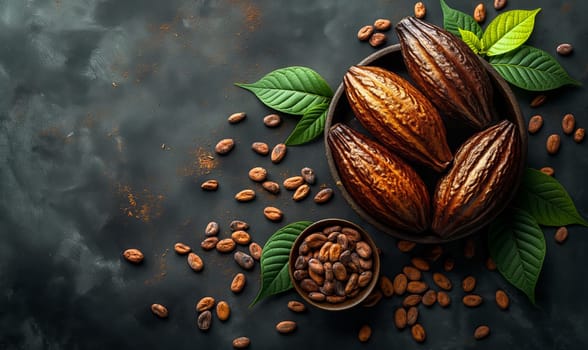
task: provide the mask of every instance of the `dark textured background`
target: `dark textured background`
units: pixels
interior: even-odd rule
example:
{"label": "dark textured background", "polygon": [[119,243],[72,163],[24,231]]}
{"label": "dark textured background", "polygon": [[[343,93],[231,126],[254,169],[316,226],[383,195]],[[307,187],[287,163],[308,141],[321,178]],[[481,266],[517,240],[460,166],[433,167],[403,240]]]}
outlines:
{"label": "dark textured background", "polygon": [[[286,301],[297,297],[291,292],[265,300],[253,308],[247,308],[258,289],[259,266],[247,273],[249,284],[240,296],[229,292],[230,279],[239,269],[230,256],[200,250],[204,227],[211,219],[219,222],[226,237],[230,220],[237,218],[249,221],[254,240],[263,243],[281,225],[296,220],[341,217],[363,224],[338,193],[330,204],[321,207],[308,200],[295,204],[285,192],[276,197],[261,193],[253,203],[238,204],[231,198],[238,190],[251,185],[246,172],[253,166],[267,166],[271,177],[280,181],[308,165],[316,170],[319,184],[332,185],[321,141],[291,149],[283,163],[276,165],[248,150],[251,142],[261,140],[273,145],[285,139],[298,119],[289,116],[279,129],[265,129],[260,119],[269,112],[252,95],[234,86],[233,82],[252,82],[273,69],[293,65],[309,66],[319,72],[334,89],[347,68],[375,50],[355,38],[358,28],[382,16],[395,22],[412,12],[413,1],[268,1],[222,0],[208,1],[68,0],[34,1],[7,0],[0,2],[0,230],[0,349],[230,348],[232,338],[244,335],[251,337],[253,348],[381,348],[586,349],[588,345],[586,254],[588,247],[588,229],[570,226],[570,237],[562,247],[553,242],[553,229],[545,229],[548,252],[538,286],[536,307],[497,274],[483,269],[483,252],[471,261],[457,260],[457,267],[450,275],[455,285],[451,308],[422,308],[420,321],[429,333],[426,345],[417,345],[407,332],[394,329],[392,315],[400,299],[383,300],[377,307],[332,314],[313,309],[300,316],[286,310]],[[586,88],[561,89],[548,95],[548,103],[534,111],[527,106],[534,95],[515,90],[526,118],[541,112],[547,122],[539,134],[529,138],[529,167],[552,166],[584,217],[588,216],[588,195],[585,184],[588,173],[586,143],[578,145],[565,136],[559,156],[548,156],[543,148],[547,134],[560,131],[561,115],[574,112],[581,127],[588,126]],[[572,76],[587,85],[588,2],[580,1],[511,1],[507,9],[542,7],[530,43],[554,54],[557,44],[568,41],[576,46],[573,56],[557,58]],[[207,335],[197,330],[195,303],[206,294],[229,302],[234,312],[224,324],[216,319]],[[383,253],[383,273],[393,277],[410,258],[394,249],[395,239],[371,230]],[[478,277],[477,291],[488,301],[475,311],[461,306],[460,279],[470,273]],[[197,275],[188,269],[185,259],[172,252],[177,240],[192,245],[205,261],[206,269]],[[228,157],[207,158],[216,142],[224,137],[235,137],[237,147]],[[147,256],[143,265],[134,267],[121,259],[121,252],[128,247],[140,248]],[[284,223],[274,224],[262,218],[261,209],[270,203],[286,211]],[[504,288],[512,298],[509,312],[499,311],[492,300],[496,288]],[[287,318],[298,321],[298,332],[284,337],[273,330],[276,322]],[[473,329],[482,322],[491,326],[492,336],[481,342],[473,341]],[[156,302],[169,306],[169,320],[159,320],[150,313],[149,304]],[[369,343],[361,346],[355,336],[363,323],[371,324],[374,333]],[[442,19],[438,1],[426,1],[429,21],[441,25]],[[222,185],[217,193],[203,193],[198,185],[207,178],[218,178]],[[245,123],[229,125],[225,118],[237,110],[249,113]],[[476,2],[455,0],[448,5],[470,13]],[[490,19],[496,14],[490,1],[485,1]],[[448,247],[459,254],[462,241]],[[390,31],[390,43],[398,42]]]}

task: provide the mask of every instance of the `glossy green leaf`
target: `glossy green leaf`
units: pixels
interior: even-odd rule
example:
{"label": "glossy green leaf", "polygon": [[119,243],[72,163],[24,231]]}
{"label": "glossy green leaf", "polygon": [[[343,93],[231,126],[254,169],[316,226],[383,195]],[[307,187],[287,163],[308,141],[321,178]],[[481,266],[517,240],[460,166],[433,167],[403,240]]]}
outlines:
{"label": "glossy green leaf", "polygon": [[261,287],[256,297],[251,304],[250,307],[254,305],[263,298],[289,290],[292,286],[289,276],[288,265],[289,254],[292,246],[295,240],[302,231],[312,223],[309,221],[299,221],[287,225],[278,230],[270,237],[264,246],[260,261],[261,265]]}
{"label": "glossy green leaf", "polygon": [[480,50],[481,46],[480,40],[476,35],[476,34],[470,31],[466,30],[464,30],[460,28],[459,31],[462,39],[470,48],[474,53],[478,54]]}
{"label": "glossy green leaf", "polygon": [[554,89],[566,85],[580,85],[580,83],[569,76],[562,66],[548,53],[542,50],[529,46],[524,45],[519,48],[504,55],[490,57],[489,62],[499,73],[505,80],[514,85],[526,90],[535,91],[544,91]]}
{"label": "glossy green leaf", "polygon": [[449,7],[444,0],[441,0],[440,2],[443,15],[443,24],[445,29],[455,35],[461,37],[459,30],[460,29],[466,30],[474,33],[478,38],[482,38],[483,31],[479,24],[475,21],[473,17],[463,12],[454,9]]}
{"label": "glossy green leaf", "polygon": [[482,53],[488,56],[493,56],[503,54],[513,50],[521,46],[530,36],[533,30],[536,15],[541,10],[540,8],[532,11],[522,10],[513,10],[505,12],[499,15],[490,22],[483,34],[481,40]]}
{"label": "glossy green leaf", "polygon": [[306,67],[295,66],[278,69],[269,73],[256,82],[251,84],[243,84],[237,83],[236,85],[252,92],[263,103],[269,107],[278,111],[295,115],[302,115],[311,107],[315,105],[329,102],[333,94],[332,90],[321,76],[313,70]]}
{"label": "glossy green leaf", "polygon": [[539,224],[549,226],[564,226],[572,224],[578,224],[588,226],[588,222],[579,214],[570,196],[561,184],[554,178],[534,169],[528,168],[525,173],[516,200],[517,206],[523,208],[531,214]]}
{"label": "glossy green leaf", "polygon": [[301,145],[311,141],[323,134],[326,119],[326,115],[329,104],[322,104],[316,105],[307,110],[285,142],[287,146]]}
{"label": "glossy green leaf", "polygon": [[489,251],[496,264],[499,271],[508,282],[525,293],[533,304],[535,303],[535,287],[541,271],[546,252],[546,245],[543,232],[534,217],[525,210],[510,208],[491,224],[488,239]]}

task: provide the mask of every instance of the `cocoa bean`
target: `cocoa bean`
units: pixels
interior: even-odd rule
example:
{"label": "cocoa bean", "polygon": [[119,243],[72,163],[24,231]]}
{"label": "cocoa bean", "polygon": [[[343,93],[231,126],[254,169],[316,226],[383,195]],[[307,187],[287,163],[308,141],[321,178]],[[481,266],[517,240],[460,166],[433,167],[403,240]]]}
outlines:
{"label": "cocoa bean", "polygon": [[[329,249],[328,256],[328,260],[332,263],[339,261],[340,256],[343,250],[343,248],[341,244],[337,243],[333,243]],[[342,235],[340,236],[344,237],[346,236]]]}
{"label": "cocoa bean", "polygon": [[554,237],[555,241],[560,244],[564,243],[568,236],[568,229],[565,227],[559,227],[556,231]]}
{"label": "cocoa bean", "polygon": [[490,257],[488,257],[485,264],[486,268],[490,271],[495,271],[497,268],[496,264],[492,258]]}
{"label": "cocoa bean", "polygon": [[267,206],[269,207],[265,207],[263,213],[266,219],[267,219],[274,222],[278,222],[282,220],[283,218],[283,214],[281,210],[275,207]]}
{"label": "cocoa bean", "polygon": [[305,256],[298,256],[295,261],[294,268],[297,270],[306,269],[308,266],[308,258]]}
{"label": "cocoa bean", "polygon": [[305,278],[300,281],[300,285],[301,289],[307,292],[317,292],[319,289],[319,287],[315,281],[309,278]]}
{"label": "cocoa bean", "polygon": [[250,343],[251,343],[249,338],[242,336],[244,337],[240,337],[233,339],[232,344],[235,349],[243,349],[249,347]]}
{"label": "cocoa bean", "polygon": [[414,242],[403,240],[398,240],[396,245],[399,251],[403,253],[407,253],[411,251],[416,247],[416,243]]}
{"label": "cocoa bean", "polygon": [[253,268],[255,263],[254,259],[249,255],[241,251],[238,251],[234,253],[234,259],[237,264],[244,269],[249,270]]}
{"label": "cocoa bean", "polygon": [[246,276],[242,273],[237,273],[233,278],[233,279],[231,283],[230,290],[234,293],[238,293],[242,292],[246,284]]}
{"label": "cocoa bean", "polygon": [[283,187],[288,190],[295,190],[305,182],[304,178],[301,176],[293,176],[288,178],[283,181]]}
{"label": "cocoa bean", "polygon": [[410,326],[414,325],[417,322],[419,313],[417,307],[413,306],[408,309],[406,315],[407,313],[406,319],[407,317],[407,325]]}
{"label": "cocoa bean", "polygon": [[247,245],[251,242],[251,238],[250,234],[245,231],[241,230],[237,230],[237,231],[232,232],[231,237],[235,242],[236,243],[242,245]]}
{"label": "cocoa bean", "polygon": [[302,200],[306,198],[310,193],[310,186],[307,184],[303,184],[296,189],[294,194],[292,195],[292,199],[297,202]]}
{"label": "cocoa bean", "polygon": [[360,257],[366,259],[367,259],[371,258],[372,254],[372,250],[370,246],[364,241],[360,241],[356,243],[355,250]]}
{"label": "cocoa bean", "polygon": [[218,181],[213,179],[209,180],[207,180],[202,183],[200,188],[206,191],[215,191],[218,189],[219,185]]}
{"label": "cocoa bean", "polygon": [[420,281],[409,281],[407,285],[407,290],[409,293],[416,294],[420,294],[424,292],[428,289],[428,285],[424,282]]}
{"label": "cocoa bean", "polygon": [[325,273],[325,280],[328,281],[334,281],[335,278],[331,262],[325,262],[323,266],[324,266]]}
{"label": "cocoa bean", "polygon": [[411,260],[412,265],[418,269],[422,271],[429,271],[430,269],[430,265],[427,261],[422,258],[418,257],[413,257]]}
{"label": "cocoa bean", "polygon": [[271,155],[271,159],[272,163],[276,164],[281,162],[286,155],[287,151],[287,148],[285,144],[281,143],[275,146],[272,150]]}
{"label": "cocoa bean", "polygon": [[375,20],[373,25],[376,30],[382,31],[386,31],[390,29],[391,27],[391,21],[388,19],[384,19],[380,18]]}
{"label": "cocoa bean", "polygon": [[169,314],[168,311],[168,309],[164,306],[160,304],[152,304],[151,306],[151,310],[153,314],[160,318],[167,318]]}
{"label": "cocoa bean", "polygon": [[261,142],[253,142],[251,146],[252,150],[256,153],[260,155],[265,156],[269,154],[269,147],[267,143]]}
{"label": "cocoa bean", "polygon": [[408,279],[406,275],[402,273],[396,275],[393,281],[394,291],[395,295],[403,295],[406,291],[407,286],[408,282]]}
{"label": "cocoa bean", "polygon": [[314,184],[316,180],[316,176],[313,169],[312,169],[308,167],[305,167],[301,169],[301,175],[306,183],[310,185]]}
{"label": "cocoa bean", "polygon": [[563,44],[559,44],[556,48],[556,52],[560,55],[563,56],[567,56],[571,54],[573,52],[573,48],[572,44],[566,43],[561,43]]}
{"label": "cocoa bean", "polygon": [[476,328],[474,332],[474,337],[476,340],[480,340],[486,338],[490,333],[490,329],[489,327],[485,325],[481,325]]}
{"label": "cocoa bean", "polygon": [[562,129],[565,135],[570,135],[574,132],[575,128],[575,118],[573,114],[569,113],[563,116],[562,121]]}
{"label": "cocoa bean", "polygon": [[585,129],[583,128],[578,128],[574,133],[573,140],[577,143],[582,143],[585,137]]}
{"label": "cocoa bean", "polygon": [[357,37],[360,41],[366,41],[370,38],[374,31],[374,27],[371,25],[366,25],[362,27],[358,30]]}
{"label": "cocoa bean", "polygon": [[265,168],[261,167],[255,167],[251,169],[250,168],[248,175],[251,180],[257,182],[262,182],[266,180],[267,176],[267,171]]}
{"label": "cocoa bean", "polygon": [[226,138],[219,141],[215,146],[215,152],[221,155],[225,155],[227,154],[234,148],[235,144],[234,140],[230,138]]}
{"label": "cocoa bean", "polygon": [[475,289],[476,285],[476,278],[472,276],[466,276],[462,281],[462,287],[463,291],[467,293],[471,292]]}
{"label": "cocoa bean", "polygon": [[372,333],[372,330],[370,326],[368,325],[363,325],[360,329],[358,333],[358,340],[363,343],[363,342],[367,342],[370,338]]}
{"label": "cocoa bean", "polygon": [[411,328],[411,334],[413,338],[416,342],[420,343],[424,342],[426,338],[426,334],[424,329],[423,326],[417,323],[418,324],[414,324]]}
{"label": "cocoa bean", "polygon": [[399,307],[395,310],[394,315],[394,323],[397,329],[402,329],[406,328],[408,320],[407,319],[407,311],[403,307]]}
{"label": "cocoa bean", "polygon": [[123,254],[124,259],[132,263],[137,264],[141,263],[143,261],[144,257],[143,253],[140,250],[133,248],[124,251]]}
{"label": "cocoa bean", "polygon": [[452,271],[455,265],[455,262],[453,258],[447,258],[444,262],[443,267],[446,272],[448,272]]}
{"label": "cocoa bean", "polygon": [[361,234],[356,230],[352,228],[348,227],[345,227],[341,229],[341,232],[347,236],[349,241],[352,243],[355,243],[361,240]]}
{"label": "cocoa bean", "polygon": [[310,234],[304,240],[311,249],[315,249],[322,246],[327,240],[327,236],[326,236],[321,232],[318,232]]}
{"label": "cocoa bean", "polygon": [[475,251],[476,247],[475,242],[473,239],[469,239],[469,238],[465,240],[464,249],[464,256],[466,259],[470,259],[474,257],[475,255]]}
{"label": "cocoa bean", "polygon": [[219,301],[216,305],[216,314],[219,320],[222,321],[227,321],[230,316],[231,310],[229,304],[225,301]]}
{"label": "cocoa bean", "polygon": [[232,232],[233,231],[243,230],[245,231],[249,229],[249,225],[247,222],[240,220],[232,220],[229,226]]}
{"label": "cocoa bean", "polygon": [[553,155],[557,154],[559,150],[561,144],[561,140],[559,135],[557,134],[552,134],[548,136],[546,143],[546,149],[548,153],[548,154]]}
{"label": "cocoa bean", "polygon": [[306,270],[295,270],[293,274],[295,280],[300,281],[309,277],[308,271]]}
{"label": "cocoa bean", "polygon": [[297,313],[301,313],[306,311],[306,307],[305,304],[299,301],[291,300],[293,301],[289,301],[287,305],[288,309],[292,311]]}
{"label": "cocoa bean", "polygon": [[385,276],[380,276],[379,283],[379,287],[382,292],[384,296],[388,298],[393,296],[394,294],[394,286],[392,281],[389,277]]}
{"label": "cocoa bean", "polygon": [[240,122],[246,118],[246,113],[244,112],[237,112],[232,114],[227,118],[227,119],[230,124],[235,124]]}
{"label": "cocoa bean", "polygon": [[349,295],[350,294],[355,290],[358,288],[359,273],[352,273],[347,281],[345,285],[345,294]]}
{"label": "cocoa bean", "polygon": [[369,44],[373,47],[378,47],[386,43],[387,39],[387,38],[386,34],[378,32],[377,33],[373,33],[369,39]]}
{"label": "cocoa bean", "polygon": [[426,306],[430,306],[434,305],[437,300],[437,294],[433,289],[429,290],[423,295],[422,301],[421,299],[422,304]]}
{"label": "cocoa bean", "polygon": [[[342,252],[349,249],[349,241],[346,235],[338,233],[337,232],[337,236],[336,241],[339,246],[341,246]],[[339,257],[340,259],[340,255],[339,253]]]}
{"label": "cocoa bean", "polygon": [[330,201],[333,196],[334,192],[332,188],[327,188],[322,189],[315,195],[313,199],[315,203],[319,204],[323,204],[329,201]]}
{"label": "cocoa bean", "polygon": [[504,8],[506,6],[507,2],[507,0],[494,0],[494,7],[496,10],[500,10]]}
{"label": "cocoa bean", "polygon": [[426,7],[424,3],[419,1],[414,6],[414,13],[415,17],[419,19],[423,19],[426,15]]}
{"label": "cocoa bean", "polygon": [[538,115],[533,115],[529,120],[528,127],[528,131],[531,135],[536,133],[542,128],[544,121],[542,116],[537,114]]}
{"label": "cocoa bean", "polygon": [[179,242],[176,242],[174,246],[174,251],[178,254],[183,255],[187,254],[191,251],[191,247],[183,243]]}
{"label": "cocoa bean", "polygon": [[284,334],[291,333],[295,331],[297,327],[297,325],[295,321],[281,321],[275,327],[278,332]]}
{"label": "cocoa bean", "polygon": [[338,225],[332,225],[334,226],[329,226],[324,228],[322,231],[322,233],[328,236],[332,233],[341,233],[342,227]]}
{"label": "cocoa bean", "polygon": [[450,305],[451,301],[451,299],[448,293],[444,291],[438,291],[437,294],[437,301],[441,307],[447,307]]}
{"label": "cocoa bean", "polygon": [[263,118],[263,122],[266,127],[273,128],[277,127],[281,124],[282,120],[280,116],[277,114],[268,114],[270,115],[267,115]]}
{"label": "cocoa bean", "polygon": [[553,167],[543,167],[539,170],[543,173],[549,176],[554,176],[555,171]]}
{"label": "cocoa bean", "polygon": [[405,307],[409,307],[418,305],[422,300],[422,296],[418,294],[410,294],[403,299],[402,304]]}
{"label": "cocoa bean", "polygon": [[205,236],[209,237],[212,236],[216,236],[219,232],[220,228],[218,223],[214,221],[212,221],[208,223],[205,228]]}
{"label": "cocoa bean", "polygon": [[542,94],[536,96],[531,100],[530,105],[531,108],[536,108],[541,106],[546,102],[547,96]]}
{"label": "cocoa bean", "polygon": [[212,320],[212,314],[210,310],[203,311],[205,312],[200,313],[197,319],[197,325],[200,330],[205,332],[209,330],[211,326]]}
{"label": "cocoa bean", "polygon": [[495,299],[497,304],[500,309],[504,310],[508,309],[510,302],[508,295],[502,290],[498,289],[495,294]]}
{"label": "cocoa bean", "polygon": [[[326,301],[332,304],[337,304],[342,302],[346,300],[348,298],[345,296],[331,295],[327,295],[325,299]],[[351,298],[352,296],[350,295],[349,297]]]}
{"label": "cocoa bean", "polygon": [[474,10],[473,17],[477,23],[482,23],[485,21],[486,15],[486,9],[484,4],[483,3],[479,3],[475,8]]}
{"label": "cocoa bean", "polygon": [[320,292],[316,291],[314,292],[310,292],[308,295],[309,299],[316,302],[322,302],[326,300],[326,295]]}
{"label": "cocoa bean", "polygon": [[197,272],[202,271],[204,267],[204,263],[200,256],[193,252],[189,252],[187,259],[187,262],[189,266],[193,271]]}
{"label": "cocoa bean", "polygon": [[219,238],[214,236],[210,237],[208,237],[201,242],[200,245],[202,249],[207,251],[210,250],[214,249],[219,241]]}
{"label": "cocoa bean", "polygon": [[412,281],[416,281],[421,279],[422,278],[422,274],[420,270],[412,266],[404,266],[402,272],[407,276],[408,280]]}
{"label": "cocoa bean", "polygon": [[249,252],[253,259],[259,261],[262,255],[263,249],[258,243],[254,242],[253,242],[249,244]]}
{"label": "cocoa bean", "polygon": [[465,306],[472,307],[476,307],[480,305],[483,301],[483,299],[481,296],[474,294],[468,294],[462,298],[462,301]]}
{"label": "cocoa bean", "polygon": [[262,183],[262,187],[267,191],[273,194],[278,194],[280,191],[280,186],[277,182],[271,181],[265,181]]}
{"label": "cocoa bean", "polygon": [[241,202],[248,202],[253,200],[256,196],[255,191],[252,189],[244,189],[236,194],[234,198],[238,201]]}
{"label": "cocoa bean", "polygon": [[224,238],[226,239],[219,240],[216,245],[215,247],[218,252],[223,253],[227,253],[232,252],[236,247],[236,245],[235,241],[231,238]]}
{"label": "cocoa bean", "polygon": [[214,297],[207,296],[202,298],[197,302],[196,309],[197,312],[201,312],[212,309],[215,305],[216,301]]}

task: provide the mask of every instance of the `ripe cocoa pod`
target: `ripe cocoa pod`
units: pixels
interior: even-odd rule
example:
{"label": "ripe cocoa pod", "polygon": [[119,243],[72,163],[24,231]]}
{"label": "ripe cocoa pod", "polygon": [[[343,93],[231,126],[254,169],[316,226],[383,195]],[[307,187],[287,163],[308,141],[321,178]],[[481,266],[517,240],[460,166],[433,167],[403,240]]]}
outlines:
{"label": "ripe cocoa pod", "polygon": [[441,172],[448,166],[452,159],[451,151],[447,143],[445,126],[438,112],[429,100],[409,82],[397,74],[379,67],[365,66],[352,66],[344,76],[345,92],[353,112],[364,128],[380,142],[405,158],[423,164]]}
{"label": "ripe cocoa pod", "polygon": [[456,152],[453,166],[447,174],[438,181],[433,200],[434,213],[432,224],[432,230],[441,237],[447,237],[467,231],[498,214],[497,210],[503,207],[504,202],[510,194],[516,192],[515,186],[518,175],[521,158],[520,136],[514,123],[507,120],[503,121],[471,136]]}
{"label": "ripe cocoa pod", "polygon": [[341,178],[342,184],[358,205],[379,221],[405,231],[416,233],[426,230],[429,226],[430,214],[430,198],[424,183],[418,174],[403,160],[390,152],[387,148],[345,125],[338,123],[329,130],[327,140]]}
{"label": "ripe cocoa pod", "polygon": [[400,43],[404,61],[410,76],[439,110],[451,117],[462,120],[479,130],[488,126],[494,119],[495,113],[492,107],[493,88],[489,77],[481,61],[464,42],[449,32],[439,27],[413,17],[406,17],[397,24],[396,30]]}

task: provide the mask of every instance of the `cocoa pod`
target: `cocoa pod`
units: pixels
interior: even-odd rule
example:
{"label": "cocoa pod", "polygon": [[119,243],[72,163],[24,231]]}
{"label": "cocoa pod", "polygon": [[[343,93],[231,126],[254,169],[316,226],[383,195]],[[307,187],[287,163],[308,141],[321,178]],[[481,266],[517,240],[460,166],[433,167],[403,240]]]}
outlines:
{"label": "cocoa pod", "polygon": [[516,192],[516,181],[521,159],[520,138],[516,126],[508,120],[503,121],[483,131],[477,133],[464,142],[456,152],[453,167],[437,184],[433,201],[434,212],[432,224],[432,230],[441,237],[447,237],[467,231],[496,216],[507,197]]}
{"label": "cocoa pod", "polygon": [[405,231],[417,233],[426,230],[429,225],[429,195],[422,179],[408,164],[383,146],[345,125],[338,123],[329,130],[327,140],[340,175],[341,181],[343,185],[355,201],[367,212],[383,223]]}
{"label": "cocoa pod", "polygon": [[379,67],[365,66],[352,66],[344,76],[345,93],[355,115],[364,128],[380,142],[389,148],[399,153],[405,158],[428,166],[439,172],[443,171],[452,160],[452,155],[446,139],[446,131],[439,113],[428,99],[408,81],[395,73]]}
{"label": "cocoa pod", "polygon": [[404,61],[410,76],[439,110],[456,119],[461,119],[478,130],[485,128],[494,120],[495,113],[492,107],[493,88],[489,77],[481,61],[464,42],[444,29],[413,17],[406,17],[397,23],[396,30],[400,43]]}

